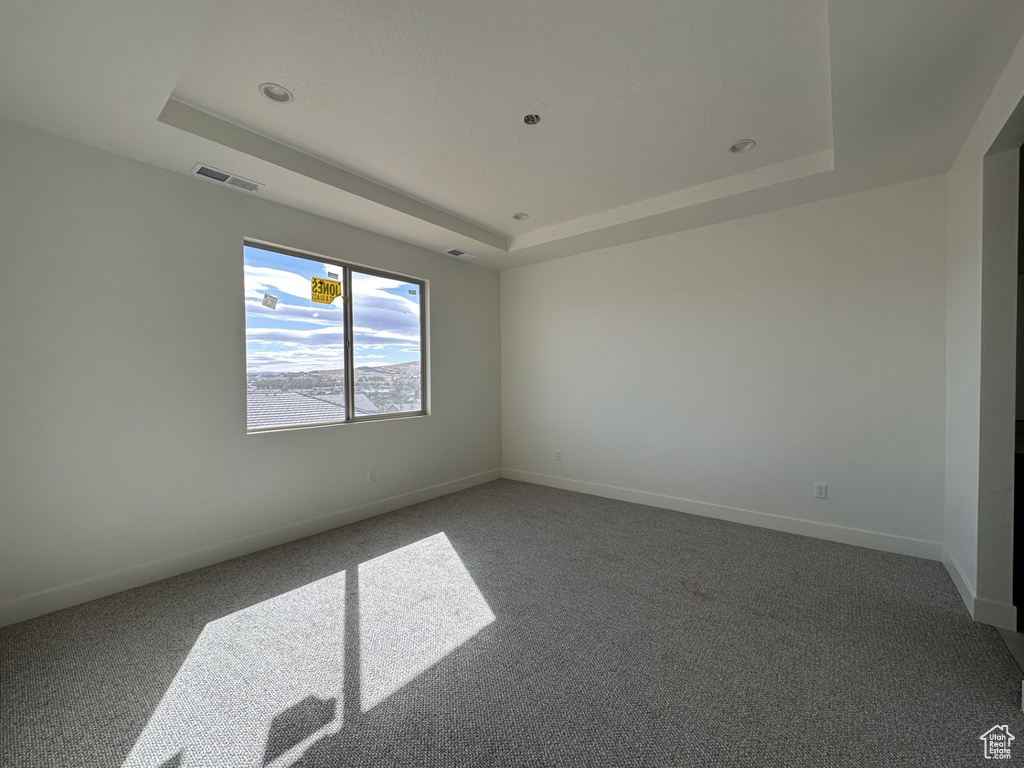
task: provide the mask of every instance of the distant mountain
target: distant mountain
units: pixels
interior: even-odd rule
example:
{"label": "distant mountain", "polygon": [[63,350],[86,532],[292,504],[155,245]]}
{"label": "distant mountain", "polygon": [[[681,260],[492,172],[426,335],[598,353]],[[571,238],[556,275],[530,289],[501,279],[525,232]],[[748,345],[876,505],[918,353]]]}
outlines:
{"label": "distant mountain", "polygon": [[[353,372],[357,414],[374,412],[419,410],[422,397],[421,364],[416,361],[394,365],[372,366],[357,366]],[[256,395],[291,393],[343,407],[345,395],[345,376],[341,368],[315,371],[250,373],[247,378],[251,404],[268,403],[273,406],[281,404]]]}
{"label": "distant mountain", "polygon": [[[371,376],[375,376],[387,378],[396,378],[419,377],[421,369],[420,361],[414,361],[395,365],[381,365],[377,366],[369,365],[355,366],[354,373],[356,378]],[[291,372],[251,372],[247,374],[251,378],[259,377],[292,378],[321,378],[330,379],[343,378],[344,374],[343,369],[327,369],[311,371]]]}
{"label": "distant mountain", "polygon": [[371,374],[389,376],[415,376],[419,375],[421,368],[419,361],[405,363],[394,365],[372,366],[355,366],[355,373],[357,377],[361,374]]}

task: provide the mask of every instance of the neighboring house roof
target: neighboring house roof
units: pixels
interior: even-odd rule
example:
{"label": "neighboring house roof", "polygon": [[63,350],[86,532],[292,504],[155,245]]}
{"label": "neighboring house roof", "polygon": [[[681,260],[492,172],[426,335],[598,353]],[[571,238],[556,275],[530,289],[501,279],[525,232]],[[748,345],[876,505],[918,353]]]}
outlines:
{"label": "neighboring house roof", "polygon": [[[325,395],[312,395],[296,392],[258,392],[248,391],[247,396],[247,421],[249,429],[284,426],[294,426],[303,424],[339,422],[345,419],[344,394]],[[363,394],[359,392],[356,396],[356,415],[376,413],[379,409]]]}
{"label": "neighboring house roof", "polygon": [[375,413],[379,410],[377,407],[365,394],[357,392],[355,396],[355,409],[357,414],[364,413]]}
{"label": "neighboring house roof", "polygon": [[[356,414],[370,414],[379,412],[378,407],[363,393],[357,392],[355,396],[355,406]],[[320,399],[342,406],[344,406],[345,394],[315,394],[311,396]]]}
{"label": "neighboring house roof", "polygon": [[416,403],[398,404],[392,404],[387,407],[384,412],[386,413],[401,412],[417,412],[422,410],[422,406],[420,402],[414,402]]}

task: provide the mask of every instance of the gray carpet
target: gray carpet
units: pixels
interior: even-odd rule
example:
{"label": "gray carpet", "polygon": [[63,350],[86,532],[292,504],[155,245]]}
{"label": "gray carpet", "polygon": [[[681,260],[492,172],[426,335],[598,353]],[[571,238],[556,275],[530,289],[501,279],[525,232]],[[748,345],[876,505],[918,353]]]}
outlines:
{"label": "gray carpet", "polygon": [[0,630],[0,766],[123,766],[234,768],[245,766],[986,766],[979,736],[996,724],[1023,735],[1019,671],[994,629],[971,622],[941,564],[503,480]]}

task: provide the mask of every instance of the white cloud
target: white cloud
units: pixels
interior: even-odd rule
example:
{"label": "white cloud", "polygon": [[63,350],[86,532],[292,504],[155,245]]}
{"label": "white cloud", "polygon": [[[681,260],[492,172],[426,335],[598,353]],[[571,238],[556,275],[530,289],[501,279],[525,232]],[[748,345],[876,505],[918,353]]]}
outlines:
{"label": "white cloud", "polygon": [[[331,305],[310,304],[310,276],[340,269],[336,266],[312,261],[308,265],[264,260],[245,267],[245,315],[261,322],[247,321],[249,326],[266,325],[272,327],[247,327],[247,367],[250,372],[296,372],[341,368],[344,360],[345,304],[340,298]],[[360,365],[387,365],[418,356],[420,337],[420,296],[407,296],[404,291],[420,289],[397,280],[352,272],[354,325],[352,337]],[[276,308],[271,309],[262,305],[265,292],[278,297]]]}
{"label": "white cloud", "polygon": [[344,345],[326,345],[315,347],[303,347],[295,345],[274,344],[272,349],[264,350],[250,348],[247,353],[247,371],[251,373],[270,372],[293,372],[342,369],[344,365]]}
{"label": "white cloud", "polygon": [[371,328],[359,327],[353,327],[354,342],[361,347],[375,344],[384,346],[397,345],[407,346],[411,343],[419,342],[418,328],[416,334],[398,333],[388,330],[382,330],[378,331]]}
{"label": "white cloud", "polygon": [[270,293],[275,296],[282,293],[301,298],[311,298],[311,285],[309,279],[294,273],[267,267],[258,267],[246,265],[244,271],[246,291],[256,293],[262,297],[262,293]]}
{"label": "white cloud", "polygon": [[247,342],[286,342],[319,346],[334,344],[343,346],[345,340],[343,329],[334,327],[324,327],[306,330],[277,328],[255,328],[247,329],[246,334]]}
{"label": "white cloud", "polygon": [[341,301],[331,305],[323,305],[316,308],[284,303],[279,301],[275,309],[271,309],[262,305],[263,293],[257,295],[246,300],[245,307],[246,315],[252,317],[258,317],[285,322],[299,322],[320,325],[340,326],[344,321],[344,310]]}

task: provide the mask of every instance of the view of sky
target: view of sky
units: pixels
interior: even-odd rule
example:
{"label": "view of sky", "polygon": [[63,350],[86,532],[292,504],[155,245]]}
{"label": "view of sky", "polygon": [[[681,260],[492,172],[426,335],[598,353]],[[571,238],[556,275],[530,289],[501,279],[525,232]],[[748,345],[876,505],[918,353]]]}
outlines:
{"label": "view of sky", "polygon": [[[247,369],[249,373],[294,372],[344,368],[344,304],[340,297],[329,305],[311,302],[311,281],[313,277],[329,278],[331,272],[341,275],[341,267],[313,260],[278,253],[250,246],[244,246]],[[356,367],[404,363],[420,360],[420,291],[418,285],[352,271],[354,360]],[[263,305],[266,293],[278,300],[274,308]]]}

